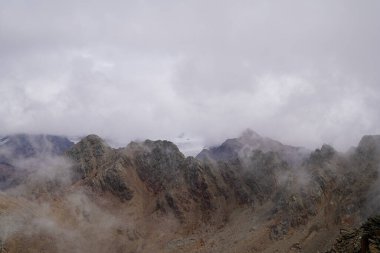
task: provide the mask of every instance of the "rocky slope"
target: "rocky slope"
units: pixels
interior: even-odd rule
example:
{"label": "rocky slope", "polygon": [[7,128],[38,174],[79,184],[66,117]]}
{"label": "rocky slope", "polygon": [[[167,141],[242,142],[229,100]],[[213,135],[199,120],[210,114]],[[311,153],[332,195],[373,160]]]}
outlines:
{"label": "rocky slope", "polygon": [[341,230],[340,234],[332,248],[325,253],[331,253],[340,252],[351,253],[362,252],[364,253],[369,252],[376,253],[380,252],[380,216],[375,216],[370,218],[362,225],[358,228],[353,229],[349,230]]}
{"label": "rocky slope", "polygon": [[[262,137],[252,131],[246,131],[241,137],[228,140],[221,145],[201,152],[196,158],[184,156],[173,143],[166,141],[145,141],[140,143],[132,142],[126,148],[113,149],[97,136],[90,135],[68,149],[63,156],[45,155],[55,157],[42,163],[33,163],[39,168],[30,173],[19,183],[7,186],[0,196],[0,250],[7,252],[225,252],[323,252],[332,247],[341,228],[352,228],[357,226],[369,216],[379,212],[378,197],[378,176],[380,145],[380,136],[365,136],[354,151],[347,154],[340,154],[327,144],[312,152]],[[1,171],[1,176],[9,178],[8,172]]]}

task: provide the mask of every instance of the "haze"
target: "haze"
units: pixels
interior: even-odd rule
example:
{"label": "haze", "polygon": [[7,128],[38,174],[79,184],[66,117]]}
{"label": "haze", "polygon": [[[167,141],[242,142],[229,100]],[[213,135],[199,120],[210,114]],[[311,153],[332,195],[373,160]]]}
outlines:
{"label": "haze", "polygon": [[92,1],[8,1],[0,0],[0,135],[19,132],[59,134],[77,136],[93,133],[123,143],[136,139],[166,139],[173,140],[181,134],[199,140],[200,146],[216,144],[228,137],[234,137],[246,128],[251,128],[263,135],[291,144],[314,148],[328,142],[342,151],[357,143],[363,134],[375,134],[380,132],[379,98],[380,94],[380,15],[380,2],[375,0],[361,1],[267,1]]}

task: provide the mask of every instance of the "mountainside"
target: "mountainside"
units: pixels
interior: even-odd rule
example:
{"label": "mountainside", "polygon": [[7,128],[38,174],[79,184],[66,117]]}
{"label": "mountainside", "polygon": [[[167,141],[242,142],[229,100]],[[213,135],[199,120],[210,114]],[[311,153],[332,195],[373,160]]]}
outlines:
{"label": "mountainside", "polygon": [[[132,142],[126,148],[112,149],[98,136],[90,135],[73,145],[64,139],[48,138],[48,146],[43,140],[34,152],[29,151],[28,144],[23,148],[13,148],[13,165],[4,162],[0,170],[0,180],[7,182],[0,193],[0,252],[211,252],[323,252],[332,248],[341,228],[353,229],[370,216],[380,212],[378,179],[380,136],[365,136],[351,153],[341,154],[326,144],[312,152],[302,148],[285,145],[247,130],[241,137],[225,141],[221,146],[202,151],[197,157],[185,157],[174,144],[168,141],[156,141]],[[12,139],[2,139],[2,145],[10,145]],[[44,159],[36,159],[37,154],[43,154]],[[29,173],[23,173],[26,167]],[[21,141],[12,143],[26,143]]]}
{"label": "mountainside", "polygon": [[42,160],[47,157],[51,157],[63,155],[65,151],[71,148],[75,144],[64,137],[49,135],[35,135],[17,134],[4,137],[0,139],[0,191],[19,184],[32,172],[34,167],[38,166],[38,160]]}
{"label": "mountainside", "polygon": [[9,159],[9,157],[3,157],[7,155],[13,158],[26,158],[39,155],[40,154],[49,154],[60,155],[70,148],[75,144],[65,137],[50,135],[35,135],[17,134],[4,137],[0,139],[0,150],[1,158],[5,159],[5,158]]}

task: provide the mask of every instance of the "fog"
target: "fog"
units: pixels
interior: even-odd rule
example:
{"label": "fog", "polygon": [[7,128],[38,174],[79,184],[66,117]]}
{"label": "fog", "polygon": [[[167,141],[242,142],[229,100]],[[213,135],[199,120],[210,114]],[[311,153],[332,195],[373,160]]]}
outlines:
{"label": "fog", "polygon": [[[109,252],[117,248],[126,252],[131,252],[135,250],[137,242],[127,242],[119,238],[125,235],[132,240],[137,240],[136,231],[132,219],[121,217],[112,212],[112,208],[107,208],[107,202],[102,204],[87,187],[75,186],[75,179],[72,160],[68,156],[55,154],[54,144],[45,137],[41,136],[42,142],[35,141],[39,138],[37,136],[26,137],[26,140],[36,152],[32,157],[15,156],[11,147],[0,146],[0,164],[5,161],[9,165],[10,171],[10,184],[0,181],[0,252],[7,252],[6,242],[15,240],[21,249],[26,244],[31,243],[37,251],[41,249],[51,252]],[[5,179],[9,175],[5,174]]]}
{"label": "fog", "polygon": [[344,150],[358,143],[362,135],[380,132],[380,118],[378,108],[380,89],[379,55],[380,33],[380,3],[374,0],[364,1],[323,0],[318,2],[292,1],[138,1],[21,1],[0,1],[0,136],[17,132],[58,134],[78,136],[94,133],[124,145],[135,139],[165,139],[174,140],[183,133],[191,140],[195,139],[199,147],[221,143],[226,137],[236,137],[244,128],[251,128],[263,135],[294,145],[301,145],[313,149],[327,142],[339,150]]}

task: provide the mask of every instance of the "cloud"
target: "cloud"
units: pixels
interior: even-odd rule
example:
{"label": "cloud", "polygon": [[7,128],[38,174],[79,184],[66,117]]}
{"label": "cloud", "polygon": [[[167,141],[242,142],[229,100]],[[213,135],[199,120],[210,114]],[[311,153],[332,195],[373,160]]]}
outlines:
{"label": "cloud", "polygon": [[313,148],[325,142],[343,149],[356,144],[363,134],[379,132],[380,117],[377,108],[380,91],[379,56],[380,32],[378,11],[380,4],[376,1],[322,1],[310,3],[303,1],[212,1],[99,1],[95,3],[74,1],[56,2],[37,0],[32,3],[27,1],[0,2],[0,122],[3,134],[15,132],[49,133],[79,135],[93,133],[125,143],[134,139],[173,139],[183,132],[203,141],[205,145],[218,143],[225,138],[234,136],[247,127],[284,142]]}

